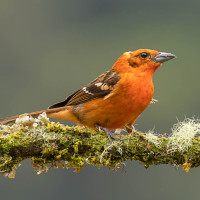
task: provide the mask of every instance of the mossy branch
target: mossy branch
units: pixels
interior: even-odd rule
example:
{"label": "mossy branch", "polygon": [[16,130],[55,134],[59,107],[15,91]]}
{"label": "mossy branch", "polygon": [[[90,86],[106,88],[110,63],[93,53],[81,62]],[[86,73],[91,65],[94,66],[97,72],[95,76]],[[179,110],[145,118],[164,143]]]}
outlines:
{"label": "mossy branch", "polygon": [[[58,123],[57,124],[50,122],[43,116],[36,120],[27,116],[22,116],[23,119],[19,119],[12,127],[4,126],[1,127],[0,143],[0,170],[3,175],[13,178],[15,174],[15,170],[20,164],[20,162],[26,159],[31,159],[33,162],[33,166],[36,170],[38,174],[48,170],[51,167],[57,167],[56,162],[60,167],[75,168],[76,173],[85,166],[90,165],[99,166],[97,167],[105,166],[116,169],[121,168],[126,160],[136,160],[141,162],[145,167],[149,167],[150,165],[167,164],[178,166],[183,166],[184,171],[188,171],[191,167],[198,167],[200,164],[200,137],[194,136],[196,133],[187,137],[185,134],[184,138],[178,136],[181,128],[186,129],[185,124],[188,124],[188,120],[184,125],[183,122],[176,127],[176,134],[169,137],[164,136],[156,136],[151,133],[144,134],[138,133],[120,136],[121,140],[114,140],[110,143],[105,132],[98,132],[87,129],[82,129],[79,127],[72,127],[64,126]],[[199,132],[198,127],[195,127],[193,131]],[[193,121],[193,128],[197,123]]]}

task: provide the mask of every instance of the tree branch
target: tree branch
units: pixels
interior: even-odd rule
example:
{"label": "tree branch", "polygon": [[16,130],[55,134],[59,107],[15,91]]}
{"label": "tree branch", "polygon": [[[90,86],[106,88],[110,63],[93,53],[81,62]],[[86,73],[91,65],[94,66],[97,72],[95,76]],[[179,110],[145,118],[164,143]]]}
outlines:
{"label": "tree branch", "polygon": [[[88,165],[92,165],[100,167],[105,166],[116,169],[123,168],[123,163],[127,160],[136,160],[141,162],[145,167],[149,167],[150,165],[169,164],[177,166],[182,165],[184,171],[188,171],[191,167],[198,167],[200,164],[200,137],[196,136],[200,128],[199,122],[192,120],[186,120],[183,122],[177,124],[173,130],[173,134],[169,137],[157,136],[149,132],[146,134],[138,133],[120,136],[121,140],[114,140],[110,143],[105,133],[101,131],[99,132],[87,129],[82,129],[79,127],[70,127],[62,125],[58,123],[50,122],[43,113],[37,120],[24,115],[19,118],[13,126],[1,126],[0,139],[0,170],[3,175],[12,178],[15,176],[15,168],[20,165],[20,162],[26,159],[31,159],[33,162],[33,166],[39,174],[45,171],[52,167],[57,167],[56,162],[58,163],[60,167],[75,168],[76,173],[85,166]],[[188,124],[190,124],[190,129],[187,129]],[[183,131],[190,133],[188,136]]]}

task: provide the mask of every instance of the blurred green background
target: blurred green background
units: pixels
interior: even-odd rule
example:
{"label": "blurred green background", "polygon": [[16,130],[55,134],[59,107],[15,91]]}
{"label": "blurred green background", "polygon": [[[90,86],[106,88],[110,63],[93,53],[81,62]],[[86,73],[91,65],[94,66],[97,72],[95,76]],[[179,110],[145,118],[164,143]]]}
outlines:
{"label": "blurred green background", "polygon": [[[155,94],[154,98],[160,102],[149,106],[136,122],[136,129],[143,132],[153,129],[159,133],[170,133],[174,123],[187,117],[199,116],[199,80],[200,66],[199,62],[200,26],[200,0],[166,0],[75,0],[0,0],[0,70],[1,100],[0,117],[4,117],[43,109],[56,102],[61,100],[86,84],[111,67],[116,60],[123,52],[143,48],[148,48],[176,54],[177,58],[164,64],[154,75]],[[51,169],[47,174],[37,175],[32,169],[30,161],[25,161],[17,171],[15,179],[0,178],[0,199],[4,200],[63,199],[94,199],[98,200],[107,199],[136,199],[140,200],[147,199],[157,200],[182,199],[199,199],[200,168],[193,169],[186,173],[171,166],[163,165],[151,167],[147,170],[137,162],[126,162],[127,173],[115,172],[106,168],[86,167],[78,174],[74,173],[72,169]]]}

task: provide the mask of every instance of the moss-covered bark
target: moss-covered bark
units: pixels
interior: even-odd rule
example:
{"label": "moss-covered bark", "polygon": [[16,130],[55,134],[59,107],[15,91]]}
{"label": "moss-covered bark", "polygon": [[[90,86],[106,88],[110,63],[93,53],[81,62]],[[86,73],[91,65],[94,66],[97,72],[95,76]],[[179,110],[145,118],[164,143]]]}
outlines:
{"label": "moss-covered bark", "polygon": [[22,160],[29,159],[33,160],[33,166],[36,170],[38,174],[48,170],[49,167],[57,167],[56,163],[62,167],[74,168],[77,173],[83,166],[92,165],[100,167],[105,166],[117,169],[121,167],[124,161],[129,160],[138,160],[146,167],[161,164],[181,165],[186,172],[193,167],[198,167],[200,164],[200,137],[194,137],[190,146],[183,151],[178,148],[172,151],[170,149],[170,141],[175,140],[177,138],[153,136],[150,138],[148,134],[139,133],[120,136],[121,140],[114,140],[110,143],[105,132],[97,132],[87,129],[82,129],[79,127],[70,127],[48,122],[42,124],[38,124],[34,129],[33,122],[31,125],[22,124],[18,127],[10,128],[7,132],[5,127],[0,136],[0,170],[3,175],[12,178],[15,174],[15,168],[19,165]]}

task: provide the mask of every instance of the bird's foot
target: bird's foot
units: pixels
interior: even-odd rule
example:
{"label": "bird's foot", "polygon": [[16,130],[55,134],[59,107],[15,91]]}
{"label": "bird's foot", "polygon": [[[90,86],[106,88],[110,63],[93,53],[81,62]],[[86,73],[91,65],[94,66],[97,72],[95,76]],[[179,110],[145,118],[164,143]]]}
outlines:
{"label": "bird's foot", "polygon": [[113,133],[108,129],[101,126],[97,124],[97,128],[100,130],[104,131],[107,135],[110,142],[112,142],[112,139],[121,139],[113,134],[115,133]]}
{"label": "bird's foot", "polygon": [[132,124],[129,124],[125,126],[125,130],[127,131],[127,133],[131,134],[129,133],[135,134],[136,133],[136,129],[135,128]]}

